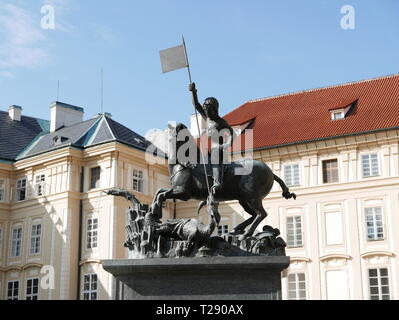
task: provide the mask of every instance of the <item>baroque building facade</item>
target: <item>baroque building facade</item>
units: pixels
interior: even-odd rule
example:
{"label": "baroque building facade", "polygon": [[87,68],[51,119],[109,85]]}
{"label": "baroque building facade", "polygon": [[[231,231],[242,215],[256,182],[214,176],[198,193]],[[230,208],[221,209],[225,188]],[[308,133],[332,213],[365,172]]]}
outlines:
{"label": "baroque building facade", "polygon": [[23,116],[20,107],[12,105],[8,113],[0,111],[1,141],[0,155],[0,299],[112,299],[115,292],[116,281],[101,268],[100,259],[126,258],[128,252],[123,246],[125,239],[124,229],[127,221],[126,207],[130,204],[124,199],[106,195],[103,191],[113,187],[124,188],[135,193],[138,199],[144,203],[150,203],[156,190],[169,182],[166,166],[148,162],[152,155],[145,154],[149,143],[142,137],[112,120],[109,114],[98,115],[83,122],[83,109],[58,102],[51,106],[51,122]]}
{"label": "baroque building facade", "polygon": [[[266,162],[297,195],[297,200],[285,200],[277,183],[263,203],[268,215],[259,228],[266,224],[279,228],[287,244],[287,253],[291,258],[291,265],[282,275],[283,299],[399,299],[399,278],[398,251],[399,243],[399,163],[398,159],[399,127],[399,75],[380,78],[249,101],[223,117],[236,129],[238,137],[233,147],[234,157],[239,158],[244,151],[249,151],[254,158]],[[114,299],[118,293],[118,282],[101,268],[101,259],[126,258],[129,254],[124,246],[128,201],[107,195],[102,192],[112,187],[124,188],[134,193],[142,203],[151,203],[156,189],[169,185],[167,165],[148,162],[153,156],[146,152],[150,142],[115,121],[107,114],[101,114],[83,122],[83,109],[55,101],[51,108],[51,122],[21,115],[21,107],[11,106],[8,112],[0,111],[0,299]],[[235,200],[220,205],[221,221],[217,234],[226,233],[249,216]],[[163,219],[196,217],[197,201],[166,203]],[[204,209],[198,219],[208,222]],[[252,141],[249,150],[245,141]],[[194,126],[193,135],[199,134]]]}
{"label": "baroque building facade", "polygon": [[[276,182],[271,192],[262,203],[269,215],[260,226],[267,224],[280,229],[281,234],[287,243],[287,255],[291,257],[291,265],[282,275],[283,299],[399,299],[399,236],[399,167],[398,156],[399,128],[399,75],[390,76],[250,101],[232,111],[224,117],[233,127],[239,136],[233,149],[235,157],[240,157],[240,152],[249,148],[245,144],[245,129],[250,129],[247,134],[252,136],[250,150],[253,158],[267,163],[277,175],[284,179],[292,192],[296,193],[298,200],[284,200],[280,188]],[[220,206],[222,217],[219,233],[226,233],[249,216],[235,200]],[[193,204],[179,202],[177,208],[178,216],[195,216],[189,212],[195,212]],[[194,128],[193,134],[199,131]]]}

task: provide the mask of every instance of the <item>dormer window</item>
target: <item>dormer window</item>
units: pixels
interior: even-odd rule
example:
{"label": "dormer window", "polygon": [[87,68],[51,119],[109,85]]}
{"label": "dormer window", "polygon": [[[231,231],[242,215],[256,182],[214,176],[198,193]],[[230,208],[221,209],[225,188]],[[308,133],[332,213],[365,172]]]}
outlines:
{"label": "dormer window", "polygon": [[335,121],[336,120],[340,120],[345,119],[345,118],[348,114],[350,111],[352,107],[354,107],[357,101],[358,100],[352,101],[354,100],[348,100],[337,104],[337,106],[336,107],[329,109],[329,110],[331,114],[331,120]]}
{"label": "dormer window", "polygon": [[53,141],[54,145],[59,145],[63,143],[69,139],[67,137],[63,137],[63,136],[56,135],[55,137],[54,135]]}
{"label": "dormer window", "polygon": [[340,112],[333,112],[332,117],[333,115],[332,119],[333,118],[332,120],[339,120],[344,118],[345,116],[345,115],[343,111],[338,111]]}
{"label": "dormer window", "polygon": [[240,136],[249,126],[253,121],[255,119],[251,119],[248,121],[246,121],[242,123],[235,125],[232,126],[232,130],[233,129],[236,136]]}

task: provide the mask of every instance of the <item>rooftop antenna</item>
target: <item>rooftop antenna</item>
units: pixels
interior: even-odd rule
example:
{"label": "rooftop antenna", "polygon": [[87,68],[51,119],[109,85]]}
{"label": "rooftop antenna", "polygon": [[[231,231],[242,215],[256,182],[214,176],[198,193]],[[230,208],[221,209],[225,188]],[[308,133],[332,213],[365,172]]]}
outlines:
{"label": "rooftop antenna", "polygon": [[57,100],[55,101],[59,101],[60,86],[60,81],[58,79],[57,90]]}
{"label": "rooftop antenna", "polygon": [[103,89],[104,89],[103,86],[103,68],[101,68],[101,114],[103,114]]}

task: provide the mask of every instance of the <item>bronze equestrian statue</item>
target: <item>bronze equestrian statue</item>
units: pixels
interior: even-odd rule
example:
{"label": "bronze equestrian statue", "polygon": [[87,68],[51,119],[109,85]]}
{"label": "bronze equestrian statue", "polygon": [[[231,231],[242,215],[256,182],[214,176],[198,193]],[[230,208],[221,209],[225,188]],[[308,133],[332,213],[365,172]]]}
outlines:
{"label": "bronze equestrian statue", "polygon": [[[293,198],[296,199],[296,195],[290,192],[285,183],[277,176],[272,171],[265,163],[257,160],[249,159],[244,159],[224,165],[224,181],[220,188],[215,189],[215,201],[221,201],[238,200],[243,209],[252,216],[234,228],[232,234],[240,235],[239,239],[242,240],[252,235],[261,221],[267,216],[262,204],[262,200],[269,194],[275,181],[279,183],[283,191],[282,196],[287,199]],[[169,140],[175,142],[175,147],[169,148],[168,158],[170,178],[172,188],[162,188],[158,190],[155,197],[155,200],[160,206],[165,199],[177,199],[185,201],[190,199],[205,200],[208,198],[208,192],[205,174],[203,164],[201,164],[198,147],[194,139],[187,128],[184,124],[179,123],[174,127],[169,124]],[[179,150],[182,146],[186,150],[187,145],[191,146],[189,150],[196,150],[196,163],[181,163],[178,158]],[[246,169],[249,174],[243,175],[236,175],[236,169]],[[181,141],[177,138],[183,130],[186,139]],[[249,225],[249,229],[245,230]]]}

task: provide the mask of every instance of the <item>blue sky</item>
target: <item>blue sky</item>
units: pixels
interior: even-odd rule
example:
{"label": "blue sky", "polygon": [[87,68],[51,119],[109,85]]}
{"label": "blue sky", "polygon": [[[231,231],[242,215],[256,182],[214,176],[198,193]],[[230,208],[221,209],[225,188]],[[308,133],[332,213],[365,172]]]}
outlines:
{"label": "blue sky", "polygon": [[[104,111],[112,113],[114,119],[143,135],[151,128],[165,128],[169,120],[188,123],[189,116],[193,113],[186,69],[162,74],[158,51],[180,44],[182,33],[186,38],[193,79],[197,84],[201,101],[208,96],[217,96],[221,107],[221,114],[225,114],[248,100],[301,90],[360,80],[399,72],[399,0],[354,1],[324,0],[282,0],[278,1],[258,0],[201,0],[148,0],[144,1],[128,0],[109,1],[101,0],[0,0],[0,111],[13,104],[21,105],[26,115],[49,119],[49,104],[57,98],[57,81],[60,81],[60,101],[84,107],[86,120],[100,111],[100,69],[104,68]],[[55,30],[43,30],[39,24],[43,16],[40,11],[45,3],[55,7]],[[340,25],[342,16],[340,12],[342,5],[352,5],[355,10],[355,30],[343,30]]]}

